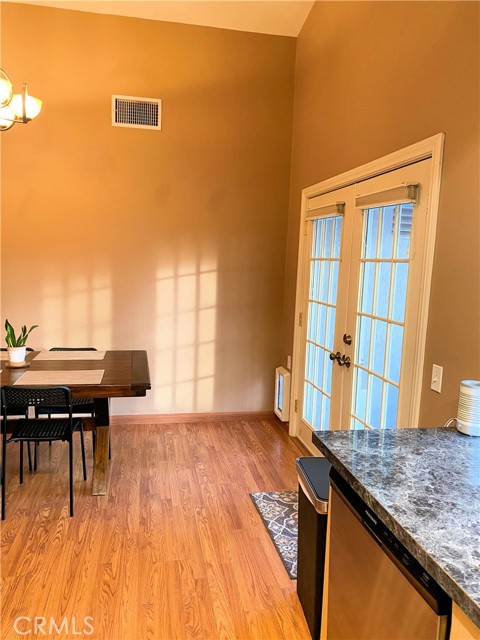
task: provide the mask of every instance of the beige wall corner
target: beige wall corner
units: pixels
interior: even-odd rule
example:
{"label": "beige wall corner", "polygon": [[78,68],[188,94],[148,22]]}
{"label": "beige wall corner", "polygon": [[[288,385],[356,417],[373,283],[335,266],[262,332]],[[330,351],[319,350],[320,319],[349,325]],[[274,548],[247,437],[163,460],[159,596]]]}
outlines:
{"label": "beige wall corner", "polygon": [[[420,426],[440,425],[456,414],[460,380],[480,377],[480,307],[479,94],[479,2],[316,2],[300,34],[297,46],[290,208],[287,247],[284,319],[284,358],[291,353],[292,345],[301,190],[309,186],[441,132],[446,134],[443,173],[426,348]],[[429,390],[432,363],[445,367],[441,395]]]}

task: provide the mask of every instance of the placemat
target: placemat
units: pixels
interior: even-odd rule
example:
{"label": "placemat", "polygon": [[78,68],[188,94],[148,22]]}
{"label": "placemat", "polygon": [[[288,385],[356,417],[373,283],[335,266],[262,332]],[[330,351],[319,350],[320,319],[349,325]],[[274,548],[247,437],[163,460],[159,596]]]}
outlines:
{"label": "placemat", "polygon": [[104,359],[106,351],[40,351],[33,359],[38,361],[45,360],[100,360]]}
{"label": "placemat", "polygon": [[102,381],[104,370],[59,370],[57,371],[28,371],[22,374],[13,384],[16,385],[67,385],[65,386],[80,384],[98,384]]}

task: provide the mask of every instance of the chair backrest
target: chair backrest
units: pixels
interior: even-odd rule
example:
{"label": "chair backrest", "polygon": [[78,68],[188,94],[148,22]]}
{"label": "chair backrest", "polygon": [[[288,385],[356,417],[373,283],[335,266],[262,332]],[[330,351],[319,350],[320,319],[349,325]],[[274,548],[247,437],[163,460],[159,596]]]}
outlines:
{"label": "chair backrest", "polygon": [[49,349],[51,351],[97,351],[97,349],[93,347],[54,347]]}
{"label": "chair backrest", "polygon": [[[26,347],[26,351],[31,352],[32,352],[35,350],[33,349],[34,348]],[[3,348],[0,348],[0,351],[6,351],[9,349],[1,347]]]}
{"label": "chair backrest", "polygon": [[69,415],[70,422],[72,419],[72,401],[70,389],[64,386],[36,386],[32,387],[24,386],[4,386],[1,391],[1,403],[4,414],[4,424],[8,418],[8,408],[12,406],[32,406],[37,407],[53,405],[65,409],[64,413]]}

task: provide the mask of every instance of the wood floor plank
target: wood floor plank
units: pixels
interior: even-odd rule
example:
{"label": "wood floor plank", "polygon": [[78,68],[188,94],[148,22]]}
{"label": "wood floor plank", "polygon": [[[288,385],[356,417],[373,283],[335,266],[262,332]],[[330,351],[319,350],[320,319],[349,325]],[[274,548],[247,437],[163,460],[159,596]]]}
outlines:
{"label": "wood floor plank", "polygon": [[[82,629],[84,618],[90,615],[95,632],[87,637],[100,640],[306,640],[310,637],[296,593],[296,583],[289,578],[249,495],[253,491],[273,491],[296,488],[295,458],[304,453],[277,420],[242,420],[176,424],[115,425],[111,433],[112,455],[108,495],[91,496],[92,435],[86,434],[88,481],[83,482],[78,441],[75,450],[75,517],[68,517],[68,466],[64,444],[41,445],[39,469],[36,473],[25,472],[25,484],[18,485],[18,451],[11,450],[7,467],[7,519],[1,526],[1,637],[7,640],[26,636],[15,632],[15,618],[39,616],[69,625],[50,637],[71,638],[74,617],[77,631]],[[17,627],[25,631],[26,619]]]}

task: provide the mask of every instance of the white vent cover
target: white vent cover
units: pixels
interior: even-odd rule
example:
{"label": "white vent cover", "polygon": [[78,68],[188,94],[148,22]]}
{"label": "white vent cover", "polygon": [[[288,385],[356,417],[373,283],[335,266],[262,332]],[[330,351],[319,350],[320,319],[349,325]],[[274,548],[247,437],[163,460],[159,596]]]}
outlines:
{"label": "white vent cover", "polygon": [[277,367],[275,371],[275,384],[274,407],[274,412],[281,421],[288,422],[289,420],[290,396],[290,373],[283,367]]}
{"label": "white vent cover", "polygon": [[119,127],[150,129],[161,130],[161,100],[148,98],[118,95],[112,95],[112,125]]}

